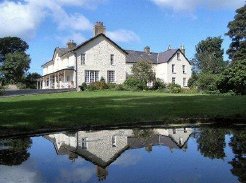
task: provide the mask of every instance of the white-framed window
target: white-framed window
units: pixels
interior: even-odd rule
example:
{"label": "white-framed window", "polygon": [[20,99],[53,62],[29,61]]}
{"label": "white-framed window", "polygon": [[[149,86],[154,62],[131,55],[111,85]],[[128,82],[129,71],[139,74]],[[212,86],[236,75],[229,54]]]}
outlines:
{"label": "white-framed window", "polygon": [[108,71],[107,75],[107,79],[108,83],[115,83],[115,71]]}
{"label": "white-framed window", "polygon": [[88,83],[92,83],[98,81],[99,81],[99,71],[91,70],[86,70],[85,73],[85,82]]}
{"label": "white-framed window", "polygon": [[115,65],[114,58],[114,54],[111,54],[110,57],[110,63],[111,65]]}
{"label": "white-framed window", "polygon": [[172,73],[175,73],[175,64],[172,64]]}
{"label": "white-framed window", "polygon": [[187,85],[186,78],[183,78],[183,86],[186,87]]}
{"label": "white-framed window", "polygon": [[116,135],[112,136],[112,147],[116,147],[116,136],[114,136]]}
{"label": "white-framed window", "polygon": [[180,52],[177,52],[177,60],[181,60],[180,57]]}
{"label": "white-framed window", "polygon": [[84,149],[88,149],[88,138],[86,137],[87,138],[82,138],[81,141],[81,148]]}
{"label": "white-framed window", "polygon": [[183,74],[186,74],[186,70],[185,65],[182,65]]}
{"label": "white-framed window", "polygon": [[175,84],[175,79],[177,78],[173,77],[172,78],[172,84]]}
{"label": "white-framed window", "polygon": [[81,65],[84,65],[85,63],[85,54],[83,54],[85,53],[81,54]]}

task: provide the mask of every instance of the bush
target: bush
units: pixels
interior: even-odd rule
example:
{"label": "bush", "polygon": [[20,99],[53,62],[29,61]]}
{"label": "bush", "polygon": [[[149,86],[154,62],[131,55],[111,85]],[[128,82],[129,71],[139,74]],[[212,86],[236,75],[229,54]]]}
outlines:
{"label": "bush", "polygon": [[108,89],[108,85],[104,82],[102,81],[96,81],[98,82],[94,82],[87,86],[87,89],[90,91],[99,90]]}
{"label": "bush", "polygon": [[169,84],[167,87],[170,93],[180,93],[181,91],[181,86],[177,84],[171,83],[173,84]]}
{"label": "bush", "polygon": [[188,86],[189,88],[194,87],[197,85],[198,75],[194,72],[193,72],[191,77],[188,81]]}
{"label": "bush", "polygon": [[0,85],[0,96],[4,94],[4,90],[5,91],[3,86]]}
{"label": "bush", "polygon": [[79,86],[80,90],[83,91],[87,90],[87,85],[84,81],[82,84],[82,85]]}
{"label": "bush", "polygon": [[118,91],[122,91],[126,90],[123,84],[118,84],[117,86],[116,84],[115,90]]}
{"label": "bush", "polygon": [[142,90],[147,88],[147,84],[143,83],[142,81],[135,78],[136,77],[130,76],[132,77],[129,77],[125,80],[124,85],[127,89],[132,90]]}
{"label": "bush", "polygon": [[157,78],[154,83],[153,88],[155,90],[162,89],[166,88],[166,86],[164,82],[162,81],[164,80],[160,80],[162,79]]}
{"label": "bush", "polygon": [[199,92],[196,87],[193,87],[189,88],[183,88],[181,89],[181,93],[190,94],[195,94]]}
{"label": "bush", "polygon": [[218,75],[216,74],[206,73],[202,73],[198,76],[197,85],[198,89],[209,93],[217,91],[217,85]]}

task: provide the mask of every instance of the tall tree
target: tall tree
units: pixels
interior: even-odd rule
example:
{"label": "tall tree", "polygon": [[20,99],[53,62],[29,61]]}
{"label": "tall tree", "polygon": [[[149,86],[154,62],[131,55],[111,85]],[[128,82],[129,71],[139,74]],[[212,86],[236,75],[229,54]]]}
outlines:
{"label": "tall tree", "polygon": [[225,63],[223,60],[223,55],[224,51],[221,47],[223,40],[220,38],[222,37],[209,37],[205,40],[200,41],[196,47],[196,49],[195,60],[194,58],[196,68],[203,72],[212,72],[210,73],[216,74],[220,72],[225,65]]}
{"label": "tall tree", "polygon": [[5,55],[9,53],[20,52],[25,52],[29,47],[27,43],[21,39],[17,37],[3,37],[5,38],[0,38],[0,62],[3,62],[5,59]]}
{"label": "tall tree", "polygon": [[8,82],[9,83],[15,83],[23,81],[24,75],[29,68],[30,63],[30,59],[28,54],[27,56],[24,52],[16,52],[12,53],[9,53],[5,55],[5,60],[0,68],[0,72],[2,72],[4,76],[4,80]]}
{"label": "tall tree", "polygon": [[228,50],[227,49],[227,54],[228,54],[230,59],[235,60],[241,60],[246,59],[246,5],[244,5],[244,6],[236,10],[236,14],[233,21],[231,21],[228,23],[228,27],[229,31],[225,34],[228,35],[232,40],[232,41]]}

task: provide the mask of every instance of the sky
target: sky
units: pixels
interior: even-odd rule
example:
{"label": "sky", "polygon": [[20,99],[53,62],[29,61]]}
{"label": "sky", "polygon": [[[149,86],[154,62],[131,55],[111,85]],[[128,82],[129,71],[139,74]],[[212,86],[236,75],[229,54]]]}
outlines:
{"label": "sky", "polygon": [[[193,59],[195,52],[195,47],[200,41],[209,37],[221,36],[224,41],[222,46],[225,51],[229,48],[230,40],[226,35],[228,22],[234,19],[236,9],[244,5],[245,0],[143,0],[0,0],[0,37],[11,36],[17,36],[26,41],[29,45],[28,53],[32,59],[29,72],[37,72],[42,74],[42,70],[41,65],[52,58],[53,52],[56,47],[66,47],[66,43],[70,40],[74,40],[78,45],[93,36],[93,26],[98,21],[103,22],[106,27],[106,35],[114,41],[120,46],[125,49],[143,50],[145,46],[149,46],[153,52],[158,52],[165,51],[170,44],[172,48],[179,48],[182,43],[185,46],[187,59]],[[225,53],[224,58],[228,58]]]}

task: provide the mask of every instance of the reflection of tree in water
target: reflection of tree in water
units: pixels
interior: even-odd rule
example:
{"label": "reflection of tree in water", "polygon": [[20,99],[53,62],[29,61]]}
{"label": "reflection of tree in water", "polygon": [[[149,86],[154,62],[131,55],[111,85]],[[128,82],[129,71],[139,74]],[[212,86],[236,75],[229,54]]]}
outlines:
{"label": "reflection of tree in water", "polygon": [[151,152],[152,150],[151,138],[155,135],[154,130],[152,129],[133,129],[133,132],[134,136],[140,140],[142,140],[146,142],[147,144],[145,148],[145,149],[147,152]]}
{"label": "reflection of tree in water", "polygon": [[27,160],[29,158],[30,154],[28,151],[28,148],[30,148],[32,143],[32,140],[29,138],[23,138],[21,139],[8,139],[0,140],[0,142],[2,145],[2,150],[0,147],[0,165],[19,165],[23,162]]}
{"label": "reflection of tree in water", "polygon": [[197,136],[198,149],[203,156],[206,157],[213,159],[223,159],[225,156],[224,148],[225,146],[225,137],[226,131],[223,129],[204,128],[200,128],[200,132]]}
{"label": "reflection of tree in water", "polygon": [[232,167],[231,171],[233,175],[237,176],[239,181],[242,182],[246,182],[246,131],[245,129],[243,130],[233,130],[233,138],[232,136],[231,141],[229,144],[232,148],[233,152],[235,155],[231,162],[229,162],[232,166]]}

